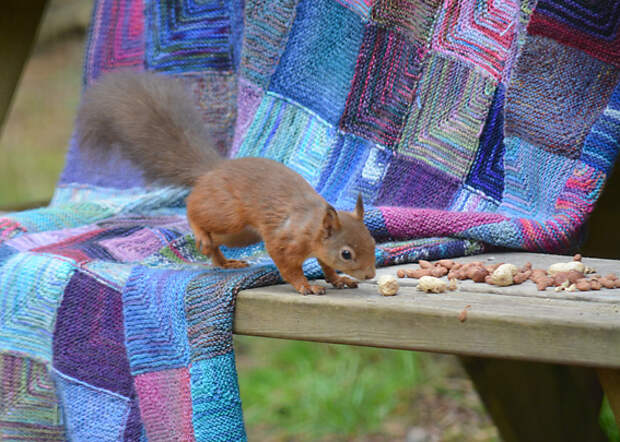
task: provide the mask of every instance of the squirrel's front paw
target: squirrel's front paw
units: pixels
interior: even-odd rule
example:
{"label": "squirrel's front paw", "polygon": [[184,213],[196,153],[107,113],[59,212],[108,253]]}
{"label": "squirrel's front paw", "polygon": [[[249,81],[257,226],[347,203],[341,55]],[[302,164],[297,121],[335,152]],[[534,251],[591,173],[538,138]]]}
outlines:
{"label": "squirrel's front paw", "polygon": [[335,288],[341,289],[347,287],[353,288],[357,288],[359,286],[358,285],[357,281],[356,281],[351,278],[343,276],[339,276],[339,277],[329,281]]}
{"label": "squirrel's front paw", "polygon": [[326,288],[322,286],[316,285],[305,284],[300,287],[298,291],[303,295],[315,294],[316,295],[324,295],[326,292]]}

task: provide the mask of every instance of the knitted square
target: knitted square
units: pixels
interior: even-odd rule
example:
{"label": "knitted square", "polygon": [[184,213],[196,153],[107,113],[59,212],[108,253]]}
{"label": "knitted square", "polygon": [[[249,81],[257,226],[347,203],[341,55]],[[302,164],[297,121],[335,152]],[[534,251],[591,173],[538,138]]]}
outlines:
{"label": "knitted square", "polygon": [[240,76],[248,80],[261,88],[266,89],[278,65],[279,60],[287,43],[287,39],[296,13],[297,0],[247,0],[245,6],[244,39],[241,59]]}
{"label": "knitted square", "polygon": [[144,0],[125,1],[121,0],[100,0],[95,3],[93,10],[93,19],[86,52],[86,61],[84,67],[84,84],[89,84],[102,73],[120,68],[126,68],[143,69],[144,63],[144,47],[145,43],[144,28]]}
{"label": "knitted square", "polygon": [[548,217],[555,214],[555,203],[566,181],[575,165],[575,161],[562,155],[555,154],[540,148],[518,137],[506,137],[505,142],[506,151],[504,156],[505,182],[503,197],[499,210],[504,213],[517,217]]}
{"label": "knitted square", "polygon": [[170,441],[190,441],[195,440],[192,422],[192,402],[190,388],[190,376],[188,367],[150,372],[140,374],[135,377],[135,386],[138,397],[143,425],[149,440]]}
{"label": "knitted square", "polygon": [[411,104],[414,97],[421,72],[422,50],[410,42],[400,34],[369,23],[366,27],[351,89],[348,96],[344,113],[340,122],[340,128],[344,131],[349,132],[391,148],[397,144]]}
{"label": "knitted square", "polygon": [[447,207],[461,183],[455,178],[431,166],[424,162],[397,155],[391,161],[386,172],[376,200],[376,205],[442,209]]}
{"label": "knitted square", "polygon": [[256,112],[253,122],[247,131],[245,139],[236,155],[240,157],[255,156],[263,156],[283,163],[299,173],[314,186],[318,182],[320,170],[329,150],[336,140],[336,130],[321,118],[296,103],[290,101],[268,92],[264,97]]}
{"label": "knitted square", "polygon": [[58,306],[61,302],[64,290],[75,270],[74,263],[46,254],[39,254],[25,252],[10,256],[0,267],[0,338],[0,351],[7,351],[31,357],[37,361],[48,363],[52,362],[52,341]]}
{"label": "knitted square", "polygon": [[515,136],[549,151],[573,158],[580,156],[584,140],[590,129],[603,110],[620,78],[620,69],[599,60],[580,50],[568,47],[546,37],[529,36],[521,54],[506,96],[506,114],[505,131],[507,136]]}
{"label": "knitted square", "polygon": [[183,367],[189,365],[189,347],[183,299],[188,282],[197,275],[197,271],[184,271],[166,270],[144,267],[135,267],[125,287],[122,295],[126,349],[131,371],[133,375],[149,371]]}
{"label": "knitted square", "polygon": [[586,2],[577,0],[540,0],[533,15],[528,28],[528,34],[549,37],[567,45],[580,49],[601,60],[615,65],[620,68],[620,0]]}
{"label": "knitted square", "polygon": [[55,369],[75,379],[128,397],[133,390],[126,350],[123,323],[123,309],[120,291],[111,288],[85,273],[79,271],[74,274],[66,288],[58,313],[54,335],[53,346],[54,357],[53,362]]}
{"label": "knitted square", "polygon": [[334,0],[346,7],[350,9],[356,13],[366,21],[369,17],[372,6],[374,0]]}
{"label": "knitted square", "polygon": [[67,434],[67,440],[114,442],[122,440],[125,432],[125,427],[130,410],[130,402],[128,398],[92,386],[58,372],[54,370],[54,378],[58,397],[62,406],[63,418]]}
{"label": "knitted square", "polygon": [[26,358],[3,352],[0,356],[0,379],[2,380],[0,392],[0,440],[46,440],[62,441],[66,440],[62,426],[60,411],[54,389],[54,384],[45,364]]}
{"label": "knitted square", "polygon": [[465,178],[475,157],[486,118],[489,111],[496,86],[494,81],[462,62],[434,53],[425,61],[424,71],[418,89],[417,97],[412,107],[397,150],[400,154],[416,159],[460,181]]}
{"label": "knitted square", "polygon": [[270,84],[269,90],[291,99],[310,109],[331,124],[336,125],[342,114],[353,76],[356,62],[363,34],[363,25],[360,17],[351,10],[332,0],[301,0],[297,9],[297,14],[291,30],[286,48]]}
{"label": "knitted square", "polygon": [[503,159],[504,153],[503,134],[504,124],[503,111],[505,90],[504,86],[500,83],[497,88],[484,127],[480,140],[475,159],[467,176],[466,183],[473,188],[479,190],[485,195],[497,201],[501,199],[504,186],[504,166]]}
{"label": "knitted square", "polygon": [[423,47],[427,47],[433,28],[438,9],[442,2],[441,0],[377,0],[373,6],[371,16],[373,20],[389,29],[393,29],[405,35],[414,43]]}
{"label": "knitted square", "polygon": [[173,72],[201,72],[207,70],[232,70],[234,65],[233,54],[234,42],[231,35],[231,28],[234,19],[229,3],[216,0],[201,1],[197,0],[171,1],[165,0],[146,0],[147,29],[146,34],[146,64],[149,69]]}
{"label": "knitted square", "polygon": [[432,48],[436,51],[454,56],[482,69],[494,78],[501,79],[505,63],[509,56],[511,47],[516,34],[519,17],[520,2],[516,0],[499,1],[485,0],[446,0],[437,20],[432,40]]}
{"label": "knitted square", "polygon": [[356,204],[358,193],[362,194],[366,206],[372,205],[375,201],[387,168],[393,155],[393,151],[376,146],[368,141],[350,134],[339,134],[336,142],[327,154],[327,159],[321,171],[320,179],[316,187],[317,191],[332,204],[345,210],[352,210]]}
{"label": "knitted square", "polygon": [[190,375],[193,419],[195,436],[197,441],[242,441],[246,440],[245,430],[243,424],[241,403],[234,355],[231,351],[216,357],[193,362],[189,369]]}

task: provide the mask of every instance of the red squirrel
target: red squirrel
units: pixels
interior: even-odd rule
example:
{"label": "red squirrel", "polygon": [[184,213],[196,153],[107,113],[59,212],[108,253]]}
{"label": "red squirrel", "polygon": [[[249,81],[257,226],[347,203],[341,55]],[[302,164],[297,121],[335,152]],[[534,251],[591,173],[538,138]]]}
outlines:
{"label": "red squirrel", "polygon": [[375,276],[375,242],[363,221],[364,209],[360,194],[354,212],[337,211],[321,197],[303,177],[281,163],[268,159],[251,157],[232,159],[223,158],[213,146],[209,132],[183,85],[175,79],[149,72],[121,71],[105,74],[84,92],[77,117],[77,140],[86,154],[101,154],[115,147],[141,170],[146,181],[193,188],[187,199],[187,217],[199,250],[211,258],[214,265],[226,268],[247,267],[247,262],[227,259],[218,246],[240,247],[263,241],[267,251],[279,270],[283,279],[291,284],[300,294],[325,294],[325,287],[309,283],[302,270],[305,259],[315,256],[324,272],[326,281],[338,288],[358,286],[354,279],[337,274],[336,269],[359,279],[369,279]]}

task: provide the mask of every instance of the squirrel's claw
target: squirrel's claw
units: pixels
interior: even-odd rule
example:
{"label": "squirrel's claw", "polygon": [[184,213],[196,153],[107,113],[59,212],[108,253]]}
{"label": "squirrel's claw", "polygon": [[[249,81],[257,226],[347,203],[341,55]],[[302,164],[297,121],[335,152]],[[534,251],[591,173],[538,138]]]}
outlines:
{"label": "squirrel's claw", "polygon": [[350,278],[344,276],[340,276],[335,279],[330,281],[329,281],[335,288],[342,289],[346,287],[353,288],[357,288],[358,286],[358,282]]}
{"label": "squirrel's claw", "polygon": [[314,285],[306,284],[299,289],[299,292],[303,295],[308,295],[312,294],[317,295],[324,295],[326,292],[326,288],[322,286],[318,285]]}

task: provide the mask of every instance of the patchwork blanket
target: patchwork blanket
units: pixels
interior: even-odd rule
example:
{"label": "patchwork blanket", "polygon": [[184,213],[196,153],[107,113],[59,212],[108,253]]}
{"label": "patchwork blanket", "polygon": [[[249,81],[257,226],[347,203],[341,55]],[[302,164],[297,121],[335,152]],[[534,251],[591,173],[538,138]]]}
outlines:
{"label": "patchwork blanket", "polygon": [[[575,245],[614,163],[620,139],[620,1],[533,0],[95,0],[85,59],[83,84],[86,88],[103,72],[120,68],[151,69],[186,82],[220,149],[230,156],[263,156],[278,160],[300,173],[336,208],[351,210],[360,191],[369,209],[365,221],[377,240],[377,266],[475,253],[499,247],[536,251],[566,252]],[[229,257],[249,259],[251,268],[238,270],[214,269],[197,250],[183,212],[187,188],[145,188],[139,172],[118,157],[97,165],[85,161],[76,142],[71,143],[65,168],[50,207],[0,217],[0,440],[245,440],[232,343],[232,323],[235,295],[241,289],[282,282],[261,244],[249,248],[224,250]],[[304,268],[309,277],[321,278],[320,267],[311,259]]]}

